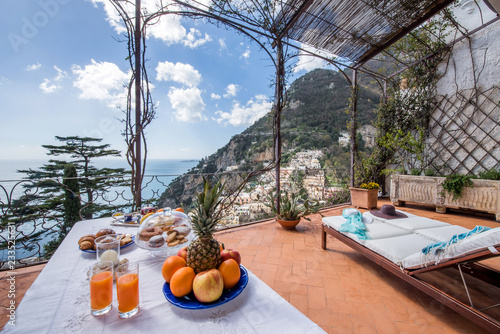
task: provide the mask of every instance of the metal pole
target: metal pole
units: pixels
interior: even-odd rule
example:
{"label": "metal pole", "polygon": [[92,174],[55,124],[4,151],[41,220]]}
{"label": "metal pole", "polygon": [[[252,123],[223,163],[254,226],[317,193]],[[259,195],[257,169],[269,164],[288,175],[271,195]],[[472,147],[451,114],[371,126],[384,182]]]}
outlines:
{"label": "metal pole", "polygon": [[142,160],[141,153],[141,131],[142,133],[141,123],[141,69],[141,0],[136,0],[135,15],[135,29],[134,33],[135,45],[135,115],[135,203],[136,209],[141,208],[141,200],[142,170],[141,164]]}
{"label": "metal pole", "polygon": [[[274,118],[276,134],[275,141],[275,150],[276,172],[276,183],[277,195],[280,191],[280,175],[281,153],[282,148],[281,145],[281,114],[283,107],[283,85],[284,75],[283,52],[283,46],[279,38],[276,42],[277,49],[276,70],[275,97],[275,113]],[[276,207],[279,213],[280,209],[280,205],[279,196],[276,199]]]}
{"label": "metal pole", "polygon": [[358,88],[357,83],[357,70],[353,70],[352,79],[352,106],[351,115],[350,140],[351,166],[351,179],[350,186],[353,187],[355,186],[355,170],[357,150],[357,143],[356,139],[357,131],[357,92]]}

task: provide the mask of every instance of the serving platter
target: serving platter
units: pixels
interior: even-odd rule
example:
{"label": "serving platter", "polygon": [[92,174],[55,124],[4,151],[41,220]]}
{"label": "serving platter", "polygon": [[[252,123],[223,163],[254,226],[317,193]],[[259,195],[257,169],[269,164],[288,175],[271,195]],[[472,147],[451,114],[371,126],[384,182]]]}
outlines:
{"label": "serving platter", "polygon": [[[135,242],[135,236],[133,235],[131,236],[132,240],[132,241],[127,244],[124,245],[119,248],[122,249],[130,246],[134,244]],[[80,249],[80,251],[87,253],[96,253],[96,250],[84,250]]]}
{"label": "serving platter", "polygon": [[222,295],[217,301],[210,303],[201,303],[197,300],[192,292],[186,296],[179,298],[174,296],[171,292],[169,283],[165,282],[162,289],[164,295],[167,300],[172,304],[180,308],[186,309],[195,310],[207,309],[219,306],[228,302],[232,300],[238,296],[244,290],[248,283],[248,273],[245,267],[240,264],[240,270],[241,274],[240,279],[237,284],[233,288],[229,289],[223,291]]}

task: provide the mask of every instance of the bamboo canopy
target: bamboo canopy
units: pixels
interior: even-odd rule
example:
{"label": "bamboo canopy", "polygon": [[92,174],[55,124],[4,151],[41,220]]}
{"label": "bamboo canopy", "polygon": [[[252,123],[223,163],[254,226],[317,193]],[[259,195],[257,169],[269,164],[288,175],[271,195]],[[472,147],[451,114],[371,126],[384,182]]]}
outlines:
{"label": "bamboo canopy", "polygon": [[282,5],[282,21],[284,25],[281,37],[286,37],[330,53],[344,59],[356,67],[361,65],[401,38],[453,2],[452,0],[335,0],[289,0]]}

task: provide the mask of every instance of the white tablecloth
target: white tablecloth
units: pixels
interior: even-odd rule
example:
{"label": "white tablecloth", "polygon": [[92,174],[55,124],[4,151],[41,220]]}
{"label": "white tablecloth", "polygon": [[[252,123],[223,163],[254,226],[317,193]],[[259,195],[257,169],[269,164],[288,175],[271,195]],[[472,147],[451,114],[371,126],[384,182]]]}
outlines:
{"label": "white tablecloth", "polygon": [[110,227],[119,233],[136,233],[138,228],[110,226],[111,218],[104,218],[78,222],[73,228],[39,276],[26,293],[16,312],[16,327],[6,324],[3,333],[86,333],[90,334],[105,333],[146,333],[202,333],[206,334],[217,333],[325,333],[322,329],[301,313],[248,270],[249,282],[243,292],[233,300],[220,306],[205,310],[185,310],[170,304],[165,298],[162,292],[164,281],[161,274],[161,269],[164,259],[151,256],[149,252],[134,245],[122,249],[121,257],[140,262],[140,313],[131,319],[119,319],[117,313],[116,290],[114,290],[113,310],[102,317],[94,317],[90,315],[89,302],[89,283],[86,275],[88,267],[96,261],[95,254],[84,253],[78,249],[77,241],[81,236],[97,231],[101,228]]}

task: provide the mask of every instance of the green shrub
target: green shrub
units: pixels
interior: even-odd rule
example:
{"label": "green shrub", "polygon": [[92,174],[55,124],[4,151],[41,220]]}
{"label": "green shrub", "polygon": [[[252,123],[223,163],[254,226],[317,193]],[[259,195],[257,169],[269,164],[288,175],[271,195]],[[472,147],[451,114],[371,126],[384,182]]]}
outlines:
{"label": "green shrub", "polygon": [[412,168],[410,171],[410,175],[417,176],[421,174],[421,173],[420,169],[416,168]]}
{"label": "green shrub", "polygon": [[474,187],[471,180],[475,177],[464,175],[453,174],[448,176],[447,176],[445,180],[442,185],[445,191],[452,195],[453,195],[453,200],[456,200],[462,197],[463,189],[466,187]]}
{"label": "green shrub", "polygon": [[482,172],[478,175],[480,179],[496,180],[500,180],[500,170],[490,169],[492,170]]}
{"label": "green shrub", "polygon": [[434,176],[436,175],[436,171],[433,169],[425,169],[424,171],[424,175],[427,176]]}

